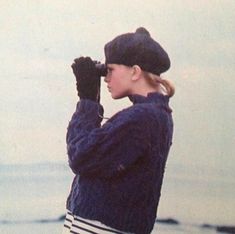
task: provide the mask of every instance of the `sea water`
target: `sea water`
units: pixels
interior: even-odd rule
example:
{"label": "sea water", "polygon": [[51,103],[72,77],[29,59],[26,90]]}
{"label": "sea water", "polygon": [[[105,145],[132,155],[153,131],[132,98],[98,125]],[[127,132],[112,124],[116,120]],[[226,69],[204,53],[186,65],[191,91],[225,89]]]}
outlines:
{"label": "sea water", "polygon": [[[21,165],[23,164],[0,165],[0,234],[32,233],[51,234],[61,233],[63,221],[58,219],[65,214],[65,204],[73,176],[73,174],[66,163],[48,163]],[[166,169],[161,198],[158,213],[158,220],[171,218],[179,222],[179,224],[169,224],[157,222],[152,233],[157,233],[161,234],[166,233],[172,234],[183,233],[216,233],[216,230],[212,228],[202,228],[202,224],[219,225],[232,225],[235,218],[235,195],[234,171],[208,170],[192,166],[188,174],[187,165],[179,165],[168,163]]]}

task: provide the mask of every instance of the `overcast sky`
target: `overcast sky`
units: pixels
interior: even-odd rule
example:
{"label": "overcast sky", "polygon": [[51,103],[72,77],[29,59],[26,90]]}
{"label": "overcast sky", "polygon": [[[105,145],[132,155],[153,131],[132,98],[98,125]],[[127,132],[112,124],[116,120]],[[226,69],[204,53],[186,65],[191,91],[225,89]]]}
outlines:
{"label": "overcast sky", "polygon": [[[173,160],[191,160],[198,159],[202,164],[209,160],[211,164],[220,165],[222,156],[227,159],[228,166],[234,156],[235,129],[234,124],[235,109],[234,104],[235,98],[234,94],[235,84],[234,80],[235,68],[234,62],[235,52],[234,40],[235,36],[234,24],[235,0],[147,0],[143,1],[131,0],[98,0],[69,0],[65,1],[47,0],[10,1],[0,0],[0,62],[0,94],[0,163],[26,163],[48,161],[67,161],[66,156],[65,134],[68,122],[74,110],[77,101],[74,78],[70,66],[74,58],[82,55],[90,56],[94,59],[104,61],[103,46],[114,37],[123,33],[135,31],[137,27],[142,26],[146,27],[150,33],[167,51],[172,61],[172,67],[164,76],[174,82],[176,86],[176,94],[171,103],[174,110],[175,128],[175,143],[171,153],[176,155]],[[102,100],[105,110],[105,115],[110,117],[113,113],[130,104],[128,100],[113,101],[102,84]],[[192,156],[185,159],[185,155]]]}

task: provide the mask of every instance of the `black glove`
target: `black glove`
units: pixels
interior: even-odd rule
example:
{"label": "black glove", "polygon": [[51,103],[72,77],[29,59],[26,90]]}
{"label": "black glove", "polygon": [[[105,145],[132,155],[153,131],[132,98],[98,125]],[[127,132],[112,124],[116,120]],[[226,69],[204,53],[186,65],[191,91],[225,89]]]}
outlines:
{"label": "black glove", "polygon": [[97,72],[96,66],[95,65],[97,62],[92,61],[90,57],[81,57],[75,59],[73,64],[71,66],[73,70],[73,72],[76,78],[76,83],[78,95],[81,98],[88,99],[99,102],[100,96],[100,77]]}

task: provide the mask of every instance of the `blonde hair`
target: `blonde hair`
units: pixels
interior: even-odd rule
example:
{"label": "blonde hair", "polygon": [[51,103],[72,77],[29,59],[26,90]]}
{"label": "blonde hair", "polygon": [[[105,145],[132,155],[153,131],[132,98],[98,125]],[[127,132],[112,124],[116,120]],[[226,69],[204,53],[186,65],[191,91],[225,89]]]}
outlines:
{"label": "blonde hair", "polygon": [[143,71],[143,76],[144,76],[149,84],[154,87],[159,88],[160,88],[160,91],[167,94],[170,98],[171,97],[173,96],[175,92],[175,88],[173,84],[173,83],[168,80],[164,79],[159,76],[149,72]]}

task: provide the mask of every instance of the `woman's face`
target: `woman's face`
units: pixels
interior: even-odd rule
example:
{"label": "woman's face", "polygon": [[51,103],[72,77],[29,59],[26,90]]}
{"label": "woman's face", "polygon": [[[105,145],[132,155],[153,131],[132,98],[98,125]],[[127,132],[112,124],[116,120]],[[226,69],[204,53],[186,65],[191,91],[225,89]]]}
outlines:
{"label": "woman's face", "polygon": [[105,81],[107,84],[108,89],[111,94],[112,98],[117,99],[125,97],[131,94],[132,82],[131,78],[132,76],[133,71],[132,68],[124,65],[114,64],[108,64],[107,67],[108,72],[105,78]]}

